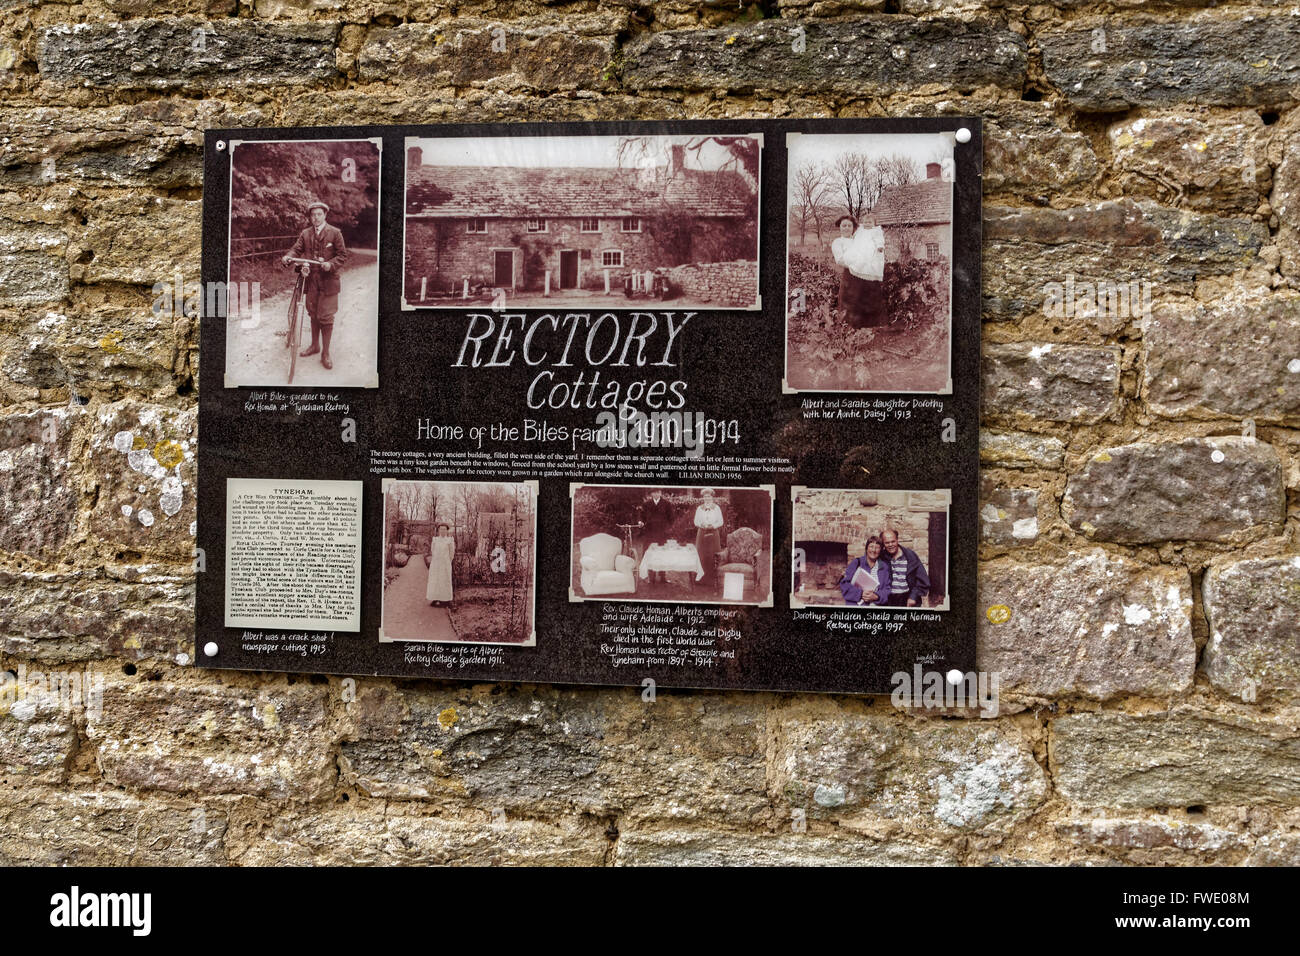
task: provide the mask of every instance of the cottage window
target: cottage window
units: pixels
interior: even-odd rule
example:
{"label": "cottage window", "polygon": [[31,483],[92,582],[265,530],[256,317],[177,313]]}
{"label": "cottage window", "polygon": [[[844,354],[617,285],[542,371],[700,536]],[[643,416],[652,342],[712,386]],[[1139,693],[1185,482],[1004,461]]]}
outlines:
{"label": "cottage window", "polygon": [[639,233],[641,230],[641,221],[639,217],[622,217],[622,232],[629,233]]}
{"label": "cottage window", "polygon": [[487,233],[486,220],[481,218],[472,218],[467,221],[467,233]]}
{"label": "cottage window", "polygon": [[600,222],[599,218],[582,218],[580,221],[580,231],[584,233],[595,233],[600,231]]}
{"label": "cottage window", "polygon": [[940,247],[938,243],[933,243],[927,242],[925,247],[927,260],[934,261],[939,259],[940,255]]}
{"label": "cottage window", "polygon": [[543,233],[547,232],[547,220],[542,218],[527,219],[527,231],[534,233]]}
{"label": "cottage window", "polygon": [[602,256],[601,263],[602,267],[608,267],[619,268],[623,266],[623,254],[621,250],[604,250],[601,255]]}

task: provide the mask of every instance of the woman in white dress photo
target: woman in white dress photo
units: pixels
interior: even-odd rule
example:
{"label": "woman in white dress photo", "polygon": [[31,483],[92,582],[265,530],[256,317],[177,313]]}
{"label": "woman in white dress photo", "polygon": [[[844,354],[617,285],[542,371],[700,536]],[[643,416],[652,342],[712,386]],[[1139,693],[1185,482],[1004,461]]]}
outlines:
{"label": "woman in white dress photo", "polygon": [[426,598],[432,606],[453,601],[452,578],[452,561],[455,551],[455,542],[450,533],[450,526],[444,522],[438,526],[437,534],[430,542],[430,556],[426,589]]}
{"label": "woman in white dress photo", "polygon": [[708,587],[716,587],[716,556],[721,547],[721,529],[724,523],[723,513],[715,499],[713,490],[705,488],[701,493],[702,501],[695,511],[694,524],[697,530],[696,547],[697,554],[704,573],[701,583]]}

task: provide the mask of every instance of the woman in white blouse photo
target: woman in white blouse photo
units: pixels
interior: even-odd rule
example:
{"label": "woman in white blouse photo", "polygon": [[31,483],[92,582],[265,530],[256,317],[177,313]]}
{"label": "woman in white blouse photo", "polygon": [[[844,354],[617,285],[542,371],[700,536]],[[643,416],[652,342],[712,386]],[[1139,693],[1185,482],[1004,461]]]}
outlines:
{"label": "woman in white blouse photo", "polygon": [[715,499],[713,490],[705,488],[701,493],[702,500],[695,513],[694,524],[697,530],[696,543],[696,551],[704,573],[701,583],[712,588],[716,584],[716,556],[721,547],[721,529],[724,523],[723,513]]}
{"label": "woman in white blouse photo", "polygon": [[840,268],[838,306],[848,324],[856,328],[876,327],[885,323],[886,315],[883,279],[884,257],[883,230],[877,226],[860,225],[853,216],[843,215],[836,223],[841,234],[831,242],[832,257]]}

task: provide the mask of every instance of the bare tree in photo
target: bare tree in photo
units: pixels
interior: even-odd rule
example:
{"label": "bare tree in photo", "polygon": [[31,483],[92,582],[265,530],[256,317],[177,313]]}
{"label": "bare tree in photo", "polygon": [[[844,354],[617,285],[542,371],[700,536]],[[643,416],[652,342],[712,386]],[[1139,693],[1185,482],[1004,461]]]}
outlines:
{"label": "bare tree in photo", "polygon": [[[758,185],[760,154],[760,145],[758,140],[751,136],[733,136],[713,135],[693,138],[683,143],[676,144],[686,153],[698,154],[710,142],[725,149],[730,157],[716,168],[721,171],[732,171],[740,173],[747,184],[756,192]],[[658,148],[655,137],[622,137],[618,147],[619,165],[632,171],[653,167],[657,162]]]}
{"label": "bare tree in photo", "polygon": [[470,567],[469,557],[477,550],[478,534],[479,494],[474,486],[467,483],[457,486],[457,503],[460,511],[464,516],[465,535],[463,541],[458,541],[457,559],[463,570]]}
{"label": "bare tree in photo", "polygon": [[919,181],[921,177],[915,160],[898,154],[894,154],[877,160],[880,171],[881,186],[899,186],[908,185]]}
{"label": "bare tree in photo", "polygon": [[[649,185],[658,198],[658,210],[645,217],[647,231],[657,239],[669,255],[670,265],[682,265],[696,260],[719,261],[756,258],[760,147],[755,137],[713,135],[668,144],[667,162],[663,162],[663,140],[653,137],[622,137],[617,148],[620,166],[642,186]],[[700,227],[699,204],[737,202],[745,203],[749,210],[740,222],[714,234]],[[724,149],[728,157],[706,177],[687,165],[686,156],[691,153],[699,164],[701,151],[711,145]],[[690,180],[694,202],[681,202],[686,180]]]}
{"label": "bare tree in photo", "polygon": [[[874,207],[887,187],[905,185],[918,181],[920,177],[915,162],[906,156],[896,155],[874,157],[858,152],[844,152],[836,159],[829,173],[839,200],[847,212],[859,221]],[[796,175],[796,190],[800,186]]]}
{"label": "bare tree in photo", "polygon": [[846,152],[837,157],[831,169],[831,174],[839,200],[848,214],[859,220],[864,210],[870,207],[875,198],[870,195],[871,169],[871,158],[861,153]]}
{"label": "bare tree in photo", "polygon": [[[503,549],[507,558],[507,572],[517,577],[531,580],[533,573],[531,539],[524,536],[531,519],[532,496],[526,487],[516,486],[512,500],[509,504],[510,526],[507,543]],[[526,608],[522,600],[522,594],[515,588],[510,588],[509,626],[512,632],[520,631],[525,625]]]}
{"label": "bare tree in photo", "polygon": [[830,190],[831,178],[829,171],[821,163],[811,163],[800,168],[795,172],[794,185],[799,221],[801,245],[806,242],[808,227],[810,223],[815,227],[818,242],[822,241],[822,207]]}

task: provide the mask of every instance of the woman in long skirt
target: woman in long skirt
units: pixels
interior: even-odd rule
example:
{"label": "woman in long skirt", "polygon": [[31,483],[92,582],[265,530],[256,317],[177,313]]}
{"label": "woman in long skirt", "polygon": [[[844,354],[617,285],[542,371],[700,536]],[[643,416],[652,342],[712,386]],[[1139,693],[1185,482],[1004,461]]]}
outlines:
{"label": "woman in long skirt", "polygon": [[426,599],[430,601],[431,606],[446,602],[451,602],[453,598],[452,583],[452,561],[455,550],[454,538],[450,534],[450,526],[444,523],[438,526],[438,534],[430,541],[430,557],[426,590]]}
{"label": "woman in long skirt", "polygon": [[712,489],[704,489],[701,494],[703,500],[696,510],[694,524],[697,529],[696,548],[698,557],[704,572],[703,583],[710,588],[716,586],[716,556],[721,547],[720,532],[724,522],[722,511],[716,502]]}
{"label": "woman in long skirt", "polygon": [[884,297],[883,268],[884,263],[883,232],[879,227],[860,226],[854,217],[845,215],[836,222],[841,235],[833,240],[831,246],[832,256],[839,269],[839,291],[837,305],[848,324],[855,328],[877,327],[885,324],[887,313]]}

